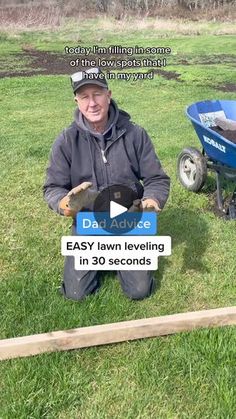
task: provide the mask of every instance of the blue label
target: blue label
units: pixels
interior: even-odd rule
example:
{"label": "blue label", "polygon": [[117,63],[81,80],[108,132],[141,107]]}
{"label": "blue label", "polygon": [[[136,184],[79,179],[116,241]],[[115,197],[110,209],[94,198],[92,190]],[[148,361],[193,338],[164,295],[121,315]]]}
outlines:
{"label": "blue label", "polygon": [[76,233],[79,235],[149,235],[157,235],[157,217],[158,219],[157,213],[153,212],[143,212],[140,218],[140,213],[135,213],[127,212],[111,219],[109,212],[96,213],[96,219],[93,212],[78,212],[76,219]]}

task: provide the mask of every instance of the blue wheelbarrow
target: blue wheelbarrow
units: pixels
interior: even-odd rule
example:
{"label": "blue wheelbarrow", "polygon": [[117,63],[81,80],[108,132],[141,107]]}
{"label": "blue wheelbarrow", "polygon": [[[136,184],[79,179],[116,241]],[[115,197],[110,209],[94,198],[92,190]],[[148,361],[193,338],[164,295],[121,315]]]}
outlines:
{"label": "blue wheelbarrow", "polygon": [[[206,101],[198,102],[187,107],[186,114],[191,121],[202,145],[202,152],[196,148],[190,147],[184,148],[178,156],[177,169],[177,175],[182,185],[187,189],[194,192],[198,192],[204,185],[207,177],[207,171],[209,170],[216,173],[216,191],[218,208],[223,215],[224,213],[226,219],[236,219],[236,144],[225,138],[211,128],[215,125],[214,121],[216,117],[222,117],[236,121],[236,101],[230,100],[222,100],[210,101]],[[235,183],[235,187],[230,200],[223,199],[223,185],[226,180]]]}

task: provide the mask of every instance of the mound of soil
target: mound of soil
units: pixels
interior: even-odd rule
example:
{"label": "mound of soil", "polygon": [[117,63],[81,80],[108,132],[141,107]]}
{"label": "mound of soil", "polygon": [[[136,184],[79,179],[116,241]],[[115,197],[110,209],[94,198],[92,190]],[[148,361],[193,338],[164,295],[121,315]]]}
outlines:
{"label": "mound of soil", "polygon": [[236,131],[228,130],[224,130],[217,126],[215,127],[211,127],[212,130],[218,133],[223,137],[236,144]]}

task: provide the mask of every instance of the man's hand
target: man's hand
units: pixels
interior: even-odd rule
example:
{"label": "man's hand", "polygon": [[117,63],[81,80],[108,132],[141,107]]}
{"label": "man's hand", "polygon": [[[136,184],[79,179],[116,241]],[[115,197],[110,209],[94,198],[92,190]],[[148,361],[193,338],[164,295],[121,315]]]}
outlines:
{"label": "man's hand", "polygon": [[91,182],[84,182],[79,185],[71,190],[60,202],[59,204],[60,208],[64,211],[64,215],[66,216],[70,216],[75,217],[76,213],[93,202],[97,196],[98,192],[88,189],[91,188],[92,184]]}
{"label": "man's hand", "polygon": [[146,199],[142,201],[141,200],[142,207],[144,211],[153,211],[160,212],[161,210],[160,205],[159,207],[159,202],[153,199],[149,198]]}

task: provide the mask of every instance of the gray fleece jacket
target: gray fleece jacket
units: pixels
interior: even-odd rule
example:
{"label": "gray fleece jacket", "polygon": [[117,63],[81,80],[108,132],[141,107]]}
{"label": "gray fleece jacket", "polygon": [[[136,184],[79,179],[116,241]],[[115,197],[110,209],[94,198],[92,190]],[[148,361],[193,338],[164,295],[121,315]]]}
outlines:
{"label": "gray fleece jacket", "polygon": [[111,185],[122,184],[130,187],[136,191],[138,198],[153,198],[159,201],[161,209],[163,208],[168,198],[170,184],[170,180],[163,170],[150,139],[145,130],[139,126],[131,122],[129,114],[119,109],[115,102],[111,99],[108,122],[104,134],[99,134],[92,131],[87,121],[77,108],[75,112],[75,121],[61,133],[54,143],[51,151],[50,160],[43,189],[44,197],[50,208],[59,213],[59,201],[73,188],[85,181],[92,182],[94,189],[100,191]]}

